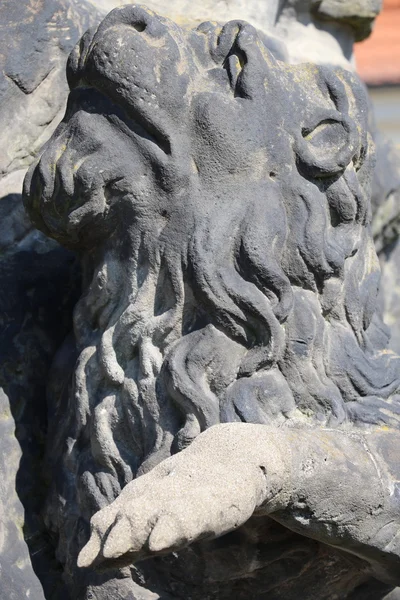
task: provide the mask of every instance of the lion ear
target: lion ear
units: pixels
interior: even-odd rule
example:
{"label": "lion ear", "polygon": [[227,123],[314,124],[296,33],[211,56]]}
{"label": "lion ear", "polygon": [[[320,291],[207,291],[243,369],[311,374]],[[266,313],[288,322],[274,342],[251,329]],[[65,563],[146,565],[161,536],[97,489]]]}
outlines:
{"label": "lion ear", "polygon": [[296,152],[300,166],[309,176],[317,178],[329,177],[344,171],[358,152],[359,143],[356,125],[353,120],[337,111],[332,110],[323,115],[311,126],[303,127],[296,142]]}

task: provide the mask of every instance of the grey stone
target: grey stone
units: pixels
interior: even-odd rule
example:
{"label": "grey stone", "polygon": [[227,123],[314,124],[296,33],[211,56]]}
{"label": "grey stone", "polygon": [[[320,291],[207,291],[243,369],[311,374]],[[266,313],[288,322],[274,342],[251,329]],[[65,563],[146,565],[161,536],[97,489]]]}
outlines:
{"label": "grey stone", "polygon": [[24,513],[23,508],[16,492],[16,478],[22,452],[14,435],[14,420],[10,409],[9,400],[4,392],[0,387],[0,435],[1,443],[0,466],[0,600],[22,600],[26,598],[33,600],[44,600],[44,594],[40,583],[32,569],[29,553],[23,537]]}
{"label": "grey stone", "polygon": [[[91,5],[73,0],[49,0],[27,1],[3,0],[0,5],[0,385],[4,391],[2,398],[3,429],[0,440],[2,462],[1,475],[3,492],[1,525],[5,536],[0,551],[0,598],[6,600],[28,598],[35,600],[43,598],[43,592],[35,573],[41,578],[46,594],[60,600],[63,596],[60,572],[48,534],[43,528],[41,510],[46,487],[43,479],[42,464],[47,424],[46,384],[49,368],[57,349],[70,329],[72,308],[79,294],[79,270],[71,254],[33,228],[23,208],[21,197],[23,178],[36,153],[53,132],[64,111],[68,87],[65,75],[65,61],[80,35],[99,18],[99,14]],[[22,532],[30,548],[34,573]]]}
{"label": "grey stone", "polygon": [[382,7],[382,0],[311,0],[311,9],[314,13],[317,19],[340,22],[346,25],[354,31],[356,41],[361,41],[370,35],[375,18],[379,13]]}
{"label": "grey stone", "polygon": [[[170,2],[163,0],[149,0],[145,3],[149,8],[163,15],[176,20],[189,19],[201,22],[207,19],[224,22],[228,19],[244,19],[263,30],[270,30],[281,18],[282,14],[291,15],[291,20],[303,23],[308,14],[316,23],[317,27],[312,33],[308,27],[308,37],[318,34],[318,29],[323,29],[336,23],[336,35],[344,34],[343,29],[351,30],[353,36],[356,41],[364,40],[371,32],[374,20],[382,8],[382,0],[253,0],[249,2],[242,0],[227,0],[223,1],[207,0],[202,1],[196,0],[174,0]],[[108,12],[114,8],[129,4],[130,0],[87,0],[101,11]],[[329,51],[321,45],[323,55],[329,58]]]}
{"label": "grey stone", "polygon": [[339,67],[286,64],[281,43],[245,23],[232,21],[223,27],[207,22],[195,29],[180,26],[135,5],[111,12],[96,31],[86,33],[68,61],[68,78],[71,89],[65,117],[25,179],[25,205],[36,228],[79,253],[83,263],[83,294],[74,311],[75,340],[69,339],[57,356],[47,392],[50,406],[46,474],[51,483],[44,511],[47,529],[52,532],[72,597],[122,599],[145,597],[207,599],[282,599],[381,598],[400,582],[399,515],[399,357],[389,352],[375,312],[379,267],[370,227],[373,148],[369,131],[366,90],[352,73]]}
{"label": "grey stone", "polygon": [[16,2],[12,0],[3,0],[0,6],[0,32],[1,36],[0,57],[0,100],[1,104],[0,121],[0,177],[28,166],[32,161],[35,154],[49,137],[60,119],[65,108],[67,85],[65,78],[65,61],[70,51],[78,39],[90,25],[94,24],[99,17],[95,9],[84,0],[80,2],[76,0],[23,0]]}

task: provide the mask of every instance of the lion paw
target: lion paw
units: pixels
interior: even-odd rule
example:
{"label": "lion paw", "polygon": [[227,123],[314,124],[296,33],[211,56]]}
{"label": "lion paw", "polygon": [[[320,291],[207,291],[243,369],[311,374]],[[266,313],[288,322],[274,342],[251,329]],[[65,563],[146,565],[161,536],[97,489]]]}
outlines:
{"label": "lion paw", "polygon": [[91,537],[78,557],[78,567],[96,566],[101,563],[105,566],[127,565],[155,554],[165,553],[180,549],[201,538],[219,536],[241,525],[250,518],[259,502],[262,479],[258,471],[249,467],[249,463],[242,460],[242,451],[236,456],[227,445],[221,444],[220,432],[216,435],[205,432],[187,449],[164,461],[147,474],[129,483],[114,502],[94,515],[91,521]]}

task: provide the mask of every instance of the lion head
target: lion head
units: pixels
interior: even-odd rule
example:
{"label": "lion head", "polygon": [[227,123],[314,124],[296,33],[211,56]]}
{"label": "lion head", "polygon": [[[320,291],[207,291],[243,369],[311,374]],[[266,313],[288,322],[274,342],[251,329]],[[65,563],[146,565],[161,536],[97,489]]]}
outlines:
{"label": "lion head", "polygon": [[180,27],[142,7],[134,6],[113,10],[96,30],[86,33],[68,61],[68,78],[71,91],[65,117],[25,180],[25,204],[37,228],[80,253],[84,268],[84,293],[75,310],[75,336],[79,354],[67,403],[55,401],[58,423],[51,459],[77,479],[72,500],[87,517],[113,499],[131,478],[188,444],[201,430],[221,421],[239,420],[282,425],[299,420],[331,425],[388,422],[398,424],[398,358],[384,351],[384,336],[372,322],[379,274],[370,231],[370,183],[374,149],[367,131],[367,101],[364,89],[353,75],[339,68],[285,64],[276,44],[244,22],[234,21],[222,26],[208,22],[193,30]]}

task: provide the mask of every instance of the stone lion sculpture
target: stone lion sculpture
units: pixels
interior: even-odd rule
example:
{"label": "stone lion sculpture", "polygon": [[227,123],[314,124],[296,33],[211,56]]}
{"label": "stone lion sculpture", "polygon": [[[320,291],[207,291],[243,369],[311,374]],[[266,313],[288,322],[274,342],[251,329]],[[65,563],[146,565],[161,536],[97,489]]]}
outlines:
{"label": "stone lion sculpture", "polygon": [[50,389],[48,460],[49,492],[45,517],[72,593],[76,598],[285,598],[380,598],[400,582],[399,358],[385,349],[388,334],[374,315],[379,271],[370,231],[370,180],[374,161],[365,91],[355,76],[340,68],[285,64],[282,46],[244,22],[204,23],[194,30],[179,26],[138,5],[112,11],[95,31],[86,33],[68,61],[69,99],[65,117],[26,177],[25,204],[33,222],[41,230],[80,254],[83,266],[83,294],[75,309],[74,334],[56,357]]}

